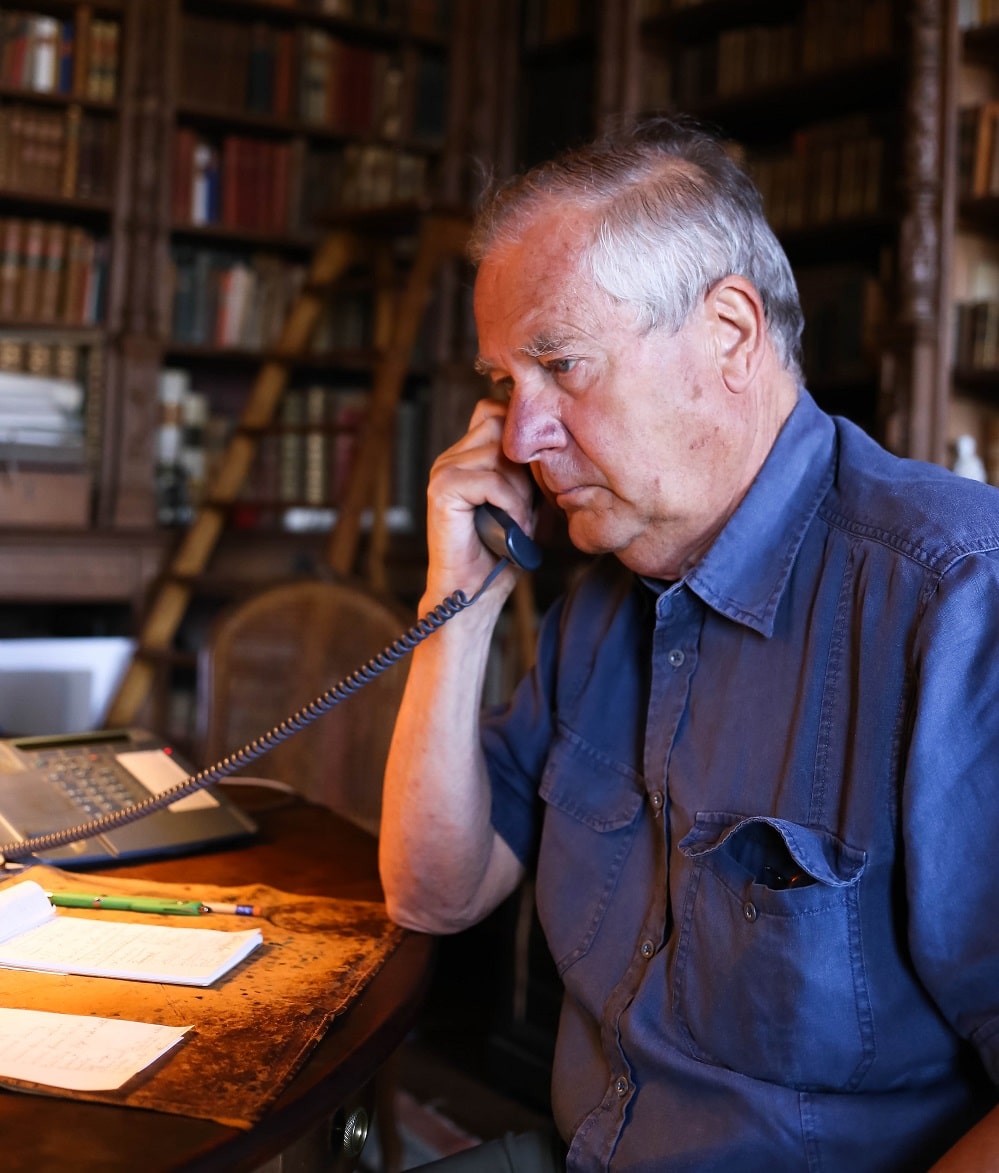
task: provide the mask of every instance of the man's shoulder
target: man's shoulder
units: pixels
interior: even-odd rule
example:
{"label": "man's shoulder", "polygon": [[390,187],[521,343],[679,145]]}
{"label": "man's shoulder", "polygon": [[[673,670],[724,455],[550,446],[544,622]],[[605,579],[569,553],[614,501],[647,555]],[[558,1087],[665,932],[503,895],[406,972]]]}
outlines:
{"label": "man's shoulder", "polygon": [[999,489],[959,476],[935,464],[900,457],[888,452],[857,426],[837,418],[838,451],[834,483],[821,511],[829,524],[897,549],[901,553],[941,568],[963,554],[999,552]]}

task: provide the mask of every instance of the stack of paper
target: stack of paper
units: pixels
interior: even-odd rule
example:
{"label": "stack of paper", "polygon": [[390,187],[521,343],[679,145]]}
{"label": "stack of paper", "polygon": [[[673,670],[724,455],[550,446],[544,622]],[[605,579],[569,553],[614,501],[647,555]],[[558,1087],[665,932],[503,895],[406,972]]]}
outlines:
{"label": "stack of paper", "polygon": [[39,376],[20,372],[0,371],[0,456],[20,460],[40,459],[48,463],[82,463],[84,449],[83,420],[84,389],[80,384],[67,379]]}
{"label": "stack of paper", "polygon": [[[118,921],[99,917],[83,917],[57,913],[44,890],[34,881],[24,881],[0,892],[0,963],[1,967],[207,987],[263,943],[260,930],[234,931]],[[0,1077],[80,1091],[106,1090],[118,1087],[173,1047],[191,1026],[173,1026],[24,1009],[0,1008]]]}

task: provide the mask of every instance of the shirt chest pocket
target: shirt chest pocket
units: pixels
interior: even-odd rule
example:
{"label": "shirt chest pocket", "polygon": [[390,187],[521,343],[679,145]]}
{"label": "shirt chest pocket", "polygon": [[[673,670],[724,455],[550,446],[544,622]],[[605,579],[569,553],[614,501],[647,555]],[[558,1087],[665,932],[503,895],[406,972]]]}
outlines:
{"label": "shirt chest pocket", "polygon": [[721,813],[699,813],[692,831],[678,844],[686,875],[675,957],[674,1009],[694,1056],[764,1080],[806,1090],[843,1091],[857,1087],[874,1058],[874,1036],[861,945],[858,897],[866,856],[826,832],[775,819],[742,817]]}
{"label": "shirt chest pocket", "polygon": [[633,843],[642,806],[641,779],[629,768],[600,753],[570,731],[563,729],[552,746],[539,789],[546,806],[537,876],[538,914],[559,973],[563,972],[588,951],[600,927]]}

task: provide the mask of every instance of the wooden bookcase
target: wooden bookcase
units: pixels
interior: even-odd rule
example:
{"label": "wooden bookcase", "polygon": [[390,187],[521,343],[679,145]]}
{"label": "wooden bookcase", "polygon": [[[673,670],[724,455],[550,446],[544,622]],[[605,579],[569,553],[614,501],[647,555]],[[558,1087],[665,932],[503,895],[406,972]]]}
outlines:
{"label": "wooden bookcase", "polygon": [[635,6],[631,43],[639,82],[632,100],[638,110],[681,109],[718,126],[738,143],[761,187],[768,216],[784,244],[798,279],[806,321],[804,348],[806,383],[823,407],[852,418],[895,449],[911,452],[920,447],[907,384],[914,368],[905,358],[906,294],[916,268],[905,230],[916,187],[907,170],[913,135],[940,132],[916,123],[911,108],[919,34],[915,6],[892,0],[776,0],[750,5],[734,0],[702,0],[698,3],[651,0]]}
{"label": "wooden bookcase", "polygon": [[[24,442],[32,437],[8,411],[0,495],[0,596],[10,603],[43,601],[65,612],[76,602],[129,610],[138,606],[158,562],[162,541],[153,533],[128,542],[115,530],[131,521],[129,452],[115,441],[122,415],[123,372],[116,340],[122,325],[121,281],[127,232],[128,94],[134,83],[132,43],[136,33],[133,7],[124,0],[53,0],[40,4],[4,6],[0,27],[0,369],[74,383],[83,394],[76,418],[63,421],[44,446]],[[33,620],[7,611],[4,635],[32,629]],[[100,623],[119,621],[104,611]]]}
{"label": "wooden bookcase", "polygon": [[949,179],[944,206],[944,237],[949,243],[946,276],[951,325],[942,378],[949,380],[948,441],[964,433],[973,437],[991,483],[999,483],[999,5],[975,1],[950,7],[947,46]]}
{"label": "wooden bookcase", "polygon": [[[48,346],[54,356],[72,348],[87,391],[86,451],[77,468],[17,465],[0,486],[0,596],[9,606],[2,634],[37,633],[134,633],[152,588],[196,503],[207,441],[224,434],[272,345],[287,300],[337,211],[400,203],[467,205],[477,181],[476,159],[496,157],[504,131],[496,115],[497,59],[480,68],[490,45],[509,40],[504,4],[411,0],[33,0],[6,11],[0,34],[12,32],[14,17],[60,31],[68,90],[0,74],[0,130],[25,121],[107,129],[114,146],[92,176],[81,150],[73,188],[68,163],[44,183],[11,176],[11,134],[0,134],[0,226],[38,220],[96,240],[102,265],[99,293],[81,322],[30,311],[22,289],[6,310],[0,264],[0,364],[20,346],[24,363]],[[370,384],[408,244],[385,239],[378,275],[345,282],[313,353],[296,368],[284,420],[264,446],[269,450],[219,554],[215,586],[220,595],[255,588],[321,561],[332,509],[330,459],[352,444],[352,420]],[[397,475],[401,593],[417,591],[423,508],[411,500],[430,452],[449,442],[474,397],[468,377],[450,362],[457,349],[468,355],[462,274],[455,268],[442,287],[405,391]],[[90,93],[81,31],[114,25],[114,50],[96,58],[114,86]],[[281,461],[310,466],[309,479],[281,485]],[[64,630],[69,613],[81,613],[80,632]],[[304,529],[288,532],[289,513]],[[87,607],[99,629],[86,630]],[[192,645],[204,634],[195,622]]]}
{"label": "wooden bookcase", "polygon": [[[171,154],[166,335],[165,413],[187,417],[159,434],[180,437],[182,450],[167,469],[157,509],[163,523],[184,522],[196,502],[205,464],[222,443],[259,362],[273,349],[329,214],[440,198],[442,158],[448,129],[448,30],[443,3],[376,5],[345,5],[205,4],[187,0],[178,6],[170,112]],[[311,352],[282,401],[282,428],[268,438],[237,523],[328,527],[339,500],[375,357],[385,341],[388,295],[366,279],[344,288],[330,301]],[[422,464],[421,426],[426,404],[415,384],[400,413],[399,469],[394,489],[395,521],[407,528]],[[397,258],[386,249],[382,281],[397,285]]]}
{"label": "wooden bookcase", "polygon": [[590,71],[587,91],[564,124],[563,145],[575,139],[586,120],[595,129],[637,116],[681,110],[713,123],[740,145],[765,191],[768,208],[800,280],[806,312],[806,371],[810,388],[827,408],[851,416],[898,452],[943,462],[949,460],[952,399],[947,368],[950,339],[946,284],[952,225],[948,218],[949,126],[955,99],[948,86],[948,43],[958,20],[955,0],[523,0],[519,158],[531,161],[535,128],[530,114],[564,105],[541,64],[545,53]]}
{"label": "wooden bookcase", "polygon": [[[162,274],[146,313],[159,344],[155,392],[144,397],[148,433],[155,441],[156,520],[181,540],[261,368],[277,356],[278,340],[316,248],[335,223],[379,210],[461,203],[463,178],[455,159],[454,40],[467,34],[468,21],[450,21],[444,0],[395,0],[391,3],[278,3],[267,0],[176,0],[157,11],[158,28],[145,28],[149,69],[157,44],[171,47],[149,84],[156,94],[155,125],[147,127],[150,172],[159,163],[158,199],[150,192],[150,238]],[[224,540],[201,578],[144,723],[180,742],[194,723],[184,706],[194,703],[194,657],[220,604],[294,574],[323,571],[325,541],[339,511],[380,354],[385,348],[416,235],[394,229],[390,216],[372,254],[336,286],[309,352],[296,356],[275,425],[267,425],[237,505],[228,512]],[[397,415],[388,518],[395,535],[397,594],[413,595],[423,547],[420,484],[425,479],[435,371],[447,361],[451,338],[443,288],[413,359]]]}

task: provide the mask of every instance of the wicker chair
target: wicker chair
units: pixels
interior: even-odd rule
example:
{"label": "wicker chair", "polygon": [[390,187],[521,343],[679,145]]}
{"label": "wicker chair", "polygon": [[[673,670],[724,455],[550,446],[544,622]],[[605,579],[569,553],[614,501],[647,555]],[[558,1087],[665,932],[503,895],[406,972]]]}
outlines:
{"label": "wicker chair", "polygon": [[[357,669],[395,640],[411,621],[400,609],[358,586],[326,581],[295,581],[270,588],[229,609],[217,619],[198,662],[198,760],[209,765],[264,733]],[[395,716],[409,668],[405,659],[372,682],[246,768],[243,773],[283,781],[307,797],[376,835],[379,830],[381,783]]]}

